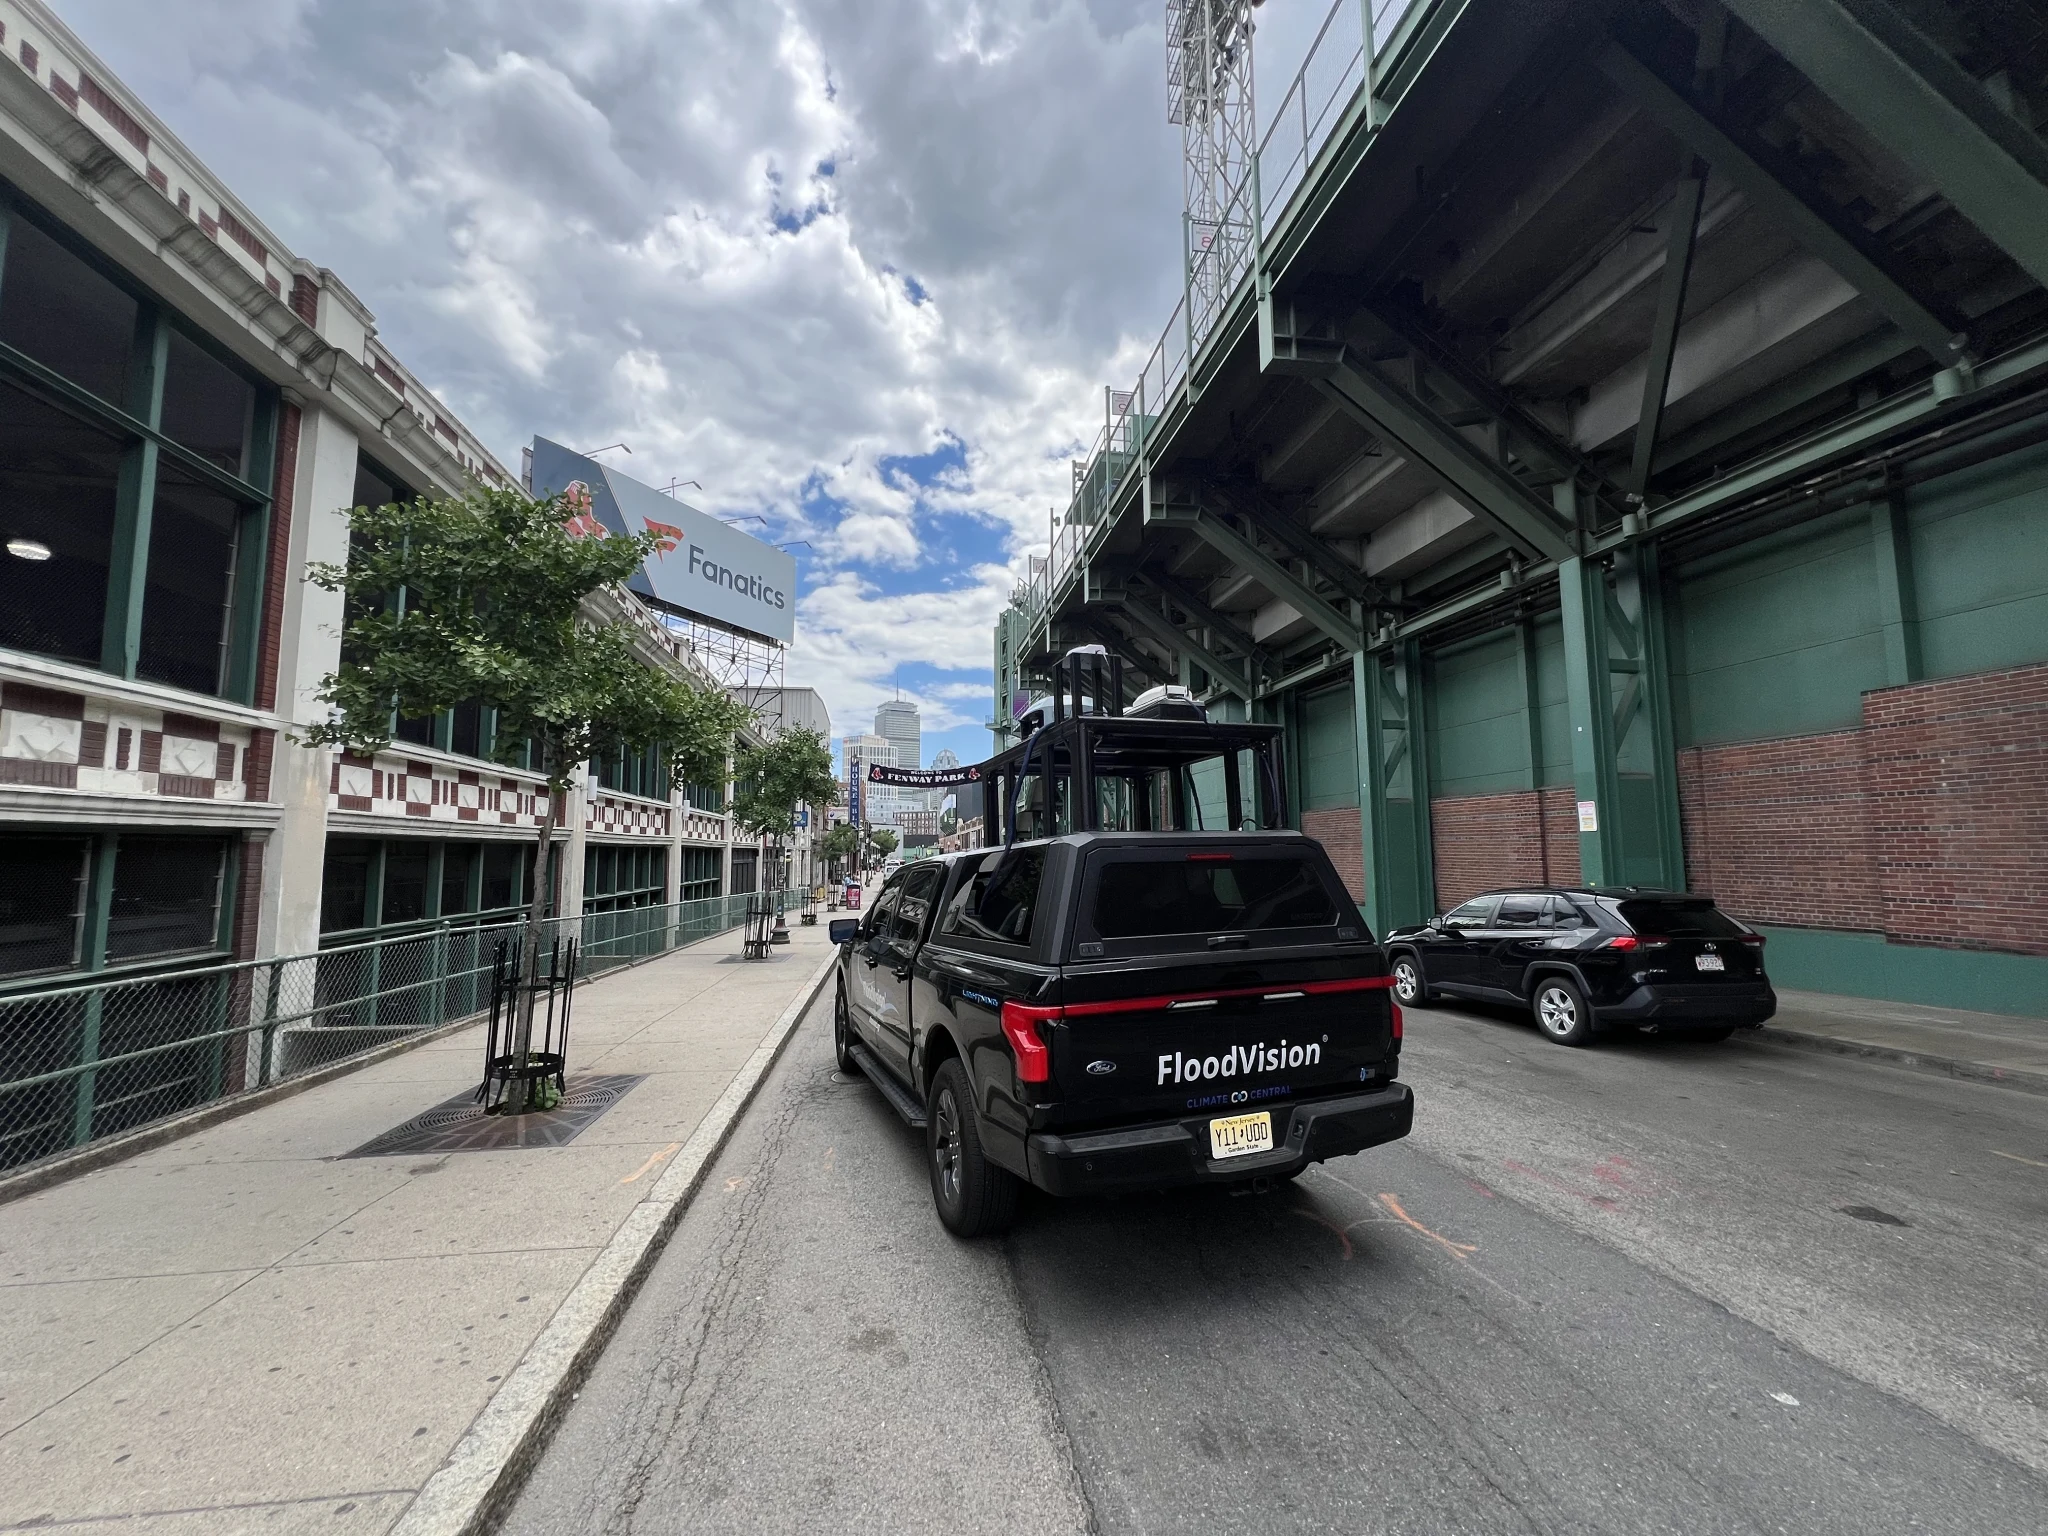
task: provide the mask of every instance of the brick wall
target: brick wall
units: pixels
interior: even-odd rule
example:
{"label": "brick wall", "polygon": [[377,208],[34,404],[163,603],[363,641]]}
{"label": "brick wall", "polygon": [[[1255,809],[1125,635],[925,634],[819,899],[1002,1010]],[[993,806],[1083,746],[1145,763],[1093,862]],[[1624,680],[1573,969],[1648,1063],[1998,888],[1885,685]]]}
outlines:
{"label": "brick wall", "polygon": [[1353,900],[1363,902],[1366,894],[1362,858],[1362,829],[1358,807],[1340,807],[1329,809],[1302,812],[1302,832],[1323,844]]}
{"label": "brick wall", "polygon": [[1580,876],[1574,791],[1567,785],[1534,790],[1436,799],[1430,804],[1437,904],[1444,910],[1488,889],[1510,885],[1573,884]]}
{"label": "brick wall", "polygon": [[1905,942],[2048,955],[2048,664],[1874,691],[1864,696],[1864,744],[1870,848],[1889,936]]}
{"label": "brick wall", "polygon": [[1722,906],[1747,918],[1806,926],[1877,931],[1885,924],[1870,848],[1862,730],[1683,749],[1678,754],[1680,801],[1689,887],[1712,894]]}

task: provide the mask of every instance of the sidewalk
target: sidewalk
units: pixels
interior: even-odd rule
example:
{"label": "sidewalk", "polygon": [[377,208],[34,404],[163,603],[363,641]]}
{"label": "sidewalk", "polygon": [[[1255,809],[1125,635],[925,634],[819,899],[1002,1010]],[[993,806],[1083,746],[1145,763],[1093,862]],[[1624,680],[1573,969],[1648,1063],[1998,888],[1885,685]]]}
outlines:
{"label": "sidewalk", "polygon": [[1780,991],[1778,1014],[1756,1034],[1763,1040],[1796,1048],[1879,1059],[1950,1075],[2048,1094],[2048,1020],[1923,1006],[1798,991]]}
{"label": "sidewalk", "polygon": [[346,1154],[477,1083],[482,1031],[472,1028],[0,1208],[0,1527],[81,1524],[138,1533],[387,1532],[455,1453],[407,1529],[452,1530],[552,1405],[551,1395],[602,1333],[821,978],[830,953],[822,920],[765,962],[741,963],[737,931],[591,983],[576,993],[569,1086],[602,1074],[643,1074],[567,1146],[347,1158]]}

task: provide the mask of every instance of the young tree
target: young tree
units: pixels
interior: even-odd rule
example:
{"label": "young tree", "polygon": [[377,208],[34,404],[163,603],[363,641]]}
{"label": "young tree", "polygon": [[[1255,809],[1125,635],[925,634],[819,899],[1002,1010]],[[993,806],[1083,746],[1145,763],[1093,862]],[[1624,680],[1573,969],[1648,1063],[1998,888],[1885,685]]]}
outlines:
{"label": "young tree", "polygon": [[830,861],[847,865],[857,854],[860,847],[860,831],[850,823],[843,822],[830,827],[820,845],[823,856]]}
{"label": "young tree", "polygon": [[899,840],[897,834],[893,829],[885,827],[871,828],[868,835],[868,845],[881,857],[885,858],[897,848]]}
{"label": "young tree", "polygon": [[[509,763],[530,748],[548,789],[521,958],[522,975],[533,974],[548,894],[547,872],[558,802],[595,751],[658,746],[676,782],[722,777],[733,734],[748,714],[721,691],[692,688],[669,670],[641,660],[625,627],[592,624],[581,613],[585,598],[630,576],[650,553],[674,547],[664,535],[608,536],[589,514],[588,494],[537,501],[513,489],[483,488],[455,498],[427,498],[352,511],[348,564],[310,566],[309,580],[355,599],[343,637],[342,666],[322,680],[319,696],[332,707],[330,719],[303,732],[306,743],[342,746],[366,754],[388,747],[396,718],[429,716],[470,701],[496,712],[496,756]],[[515,1029],[514,1053],[522,1058],[530,1046],[532,996],[528,992]]]}
{"label": "young tree", "polygon": [[819,811],[830,803],[837,786],[830,750],[821,731],[791,726],[759,746],[743,750],[735,760],[733,813],[739,827],[774,838],[779,871],[783,840],[794,832],[797,807],[807,805]]}

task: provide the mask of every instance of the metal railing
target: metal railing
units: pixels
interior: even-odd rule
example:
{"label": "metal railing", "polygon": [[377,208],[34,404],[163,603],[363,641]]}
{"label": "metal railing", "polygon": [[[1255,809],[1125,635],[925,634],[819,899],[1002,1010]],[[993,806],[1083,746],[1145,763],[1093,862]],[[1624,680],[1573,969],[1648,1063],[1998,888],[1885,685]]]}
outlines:
{"label": "metal railing", "polygon": [[[316,953],[66,983],[45,989],[0,993],[0,1168],[14,1168],[208,1104],[289,1079],[488,1009],[492,961],[499,940],[519,941],[521,922],[486,913],[485,918],[451,919],[324,947]],[[579,940],[586,978],[741,926],[750,897],[739,895],[547,920],[543,945],[556,936]],[[794,898],[779,892],[778,911]]]}
{"label": "metal railing", "polygon": [[[1265,239],[1281,224],[1315,160],[1368,81],[1368,60],[1377,58],[1406,15],[1424,0],[1335,0],[1263,133],[1245,176],[1218,221],[1254,227],[1254,241],[1225,241],[1203,250],[1190,243],[1184,254],[1184,292],[1131,389],[1106,391],[1105,421],[1074,473],[1075,492],[1065,521],[1051,533],[1049,556],[1014,589],[1010,601],[1034,621],[1109,528],[1107,513],[1130,471],[1139,465],[1156,423],[1169,415],[1192,362],[1231,303],[1189,305],[1192,294],[1234,294],[1262,257]],[[1204,272],[1204,262],[1227,263],[1227,270]]]}

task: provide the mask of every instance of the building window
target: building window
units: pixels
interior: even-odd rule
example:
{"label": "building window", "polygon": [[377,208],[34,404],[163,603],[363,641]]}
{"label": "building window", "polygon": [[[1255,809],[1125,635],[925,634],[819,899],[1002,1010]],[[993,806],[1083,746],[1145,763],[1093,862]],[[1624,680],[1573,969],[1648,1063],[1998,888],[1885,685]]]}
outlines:
{"label": "building window", "polygon": [[732,852],[730,894],[737,895],[754,893],[758,888],[758,851],[751,848],[735,848]]}
{"label": "building window", "polygon": [[204,951],[219,948],[224,872],[228,841],[218,837],[167,837],[122,835],[117,846],[108,923],[107,960],[113,962]]}
{"label": "building window", "polygon": [[0,838],[0,978],[78,969],[91,840],[85,837],[10,837]]}
{"label": "building window", "polygon": [[[134,295],[6,200],[0,189],[0,544],[0,644],[202,693],[250,698],[261,603],[237,600],[237,582],[261,588],[260,560],[237,560],[239,551],[260,545],[269,507],[267,483],[276,398],[182,333],[166,310]],[[141,582],[112,587],[109,572],[133,569]]]}
{"label": "building window", "polygon": [[667,767],[658,748],[632,749],[618,747],[595,758],[597,776],[601,788],[647,798],[667,799],[669,787]]}
{"label": "building window", "polygon": [[719,897],[722,851],[714,848],[687,848],[681,849],[681,859],[679,900],[690,901]]}
{"label": "building window", "polygon": [[720,813],[725,809],[724,787],[691,783],[684,786],[684,797],[688,804],[695,809],[712,813]]}
{"label": "building window", "polygon": [[141,307],[135,298],[30,221],[16,216],[6,218],[4,271],[0,271],[0,340],[112,405],[127,405],[130,359],[135,351]]}
{"label": "building window", "polygon": [[666,847],[643,848],[593,845],[586,850],[584,888],[585,911],[598,913],[660,905],[666,901]]}
{"label": "building window", "polygon": [[0,545],[0,645],[97,666],[102,656],[109,571],[116,519],[117,492],[125,450],[123,440],[0,382]]}
{"label": "building window", "polygon": [[522,843],[445,842],[411,838],[372,839],[338,838],[329,841],[324,864],[321,928],[323,939],[366,937],[386,928],[444,919],[503,921],[525,903],[529,889],[530,846]]}
{"label": "building window", "polygon": [[165,465],[159,472],[152,516],[138,675],[194,692],[218,694],[223,689],[230,632],[238,531],[244,510],[235,500]]}

